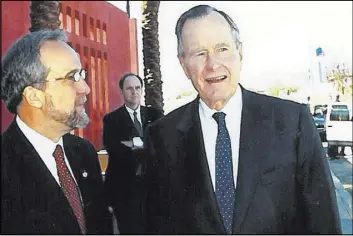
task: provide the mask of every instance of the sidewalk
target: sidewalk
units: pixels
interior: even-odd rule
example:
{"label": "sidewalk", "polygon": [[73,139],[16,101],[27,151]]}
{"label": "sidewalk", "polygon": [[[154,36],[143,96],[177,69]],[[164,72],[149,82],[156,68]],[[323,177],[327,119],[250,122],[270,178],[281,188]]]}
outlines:
{"label": "sidewalk", "polygon": [[352,200],[352,196],[346,191],[341,183],[337,177],[331,172],[333,180],[335,186],[337,201],[339,210],[340,220],[341,218],[342,233],[345,234],[352,234],[353,232],[353,228]]}

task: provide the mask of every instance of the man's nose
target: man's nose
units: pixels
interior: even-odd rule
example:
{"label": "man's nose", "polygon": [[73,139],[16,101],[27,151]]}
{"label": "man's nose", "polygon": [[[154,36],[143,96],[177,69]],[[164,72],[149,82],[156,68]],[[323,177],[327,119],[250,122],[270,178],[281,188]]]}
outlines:
{"label": "man's nose", "polygon": [[77,90],[79,94],[83,94],[87,95],[89,94],[91,90],[87,83],[86,82],[86,81],[81,79],[78,83],[78,85]]}
{"label": "man's nose", "polygon": [[212,70],[212,71],[216,70],[219,65],[219,62],[218,64],[216,57],[215,59],[215,55],[211,54],[210,53],[207,57],[206,65],[207,69]]}

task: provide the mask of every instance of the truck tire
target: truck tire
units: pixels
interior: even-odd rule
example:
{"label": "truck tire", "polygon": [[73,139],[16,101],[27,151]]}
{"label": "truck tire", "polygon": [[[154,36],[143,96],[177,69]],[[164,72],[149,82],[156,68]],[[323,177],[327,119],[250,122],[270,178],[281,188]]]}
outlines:
{"label": "truck tire", "polygon": [[337,159],[338,153],[338,146],[334,145],[329,145],[328,148],[328,156],[332,159]]}

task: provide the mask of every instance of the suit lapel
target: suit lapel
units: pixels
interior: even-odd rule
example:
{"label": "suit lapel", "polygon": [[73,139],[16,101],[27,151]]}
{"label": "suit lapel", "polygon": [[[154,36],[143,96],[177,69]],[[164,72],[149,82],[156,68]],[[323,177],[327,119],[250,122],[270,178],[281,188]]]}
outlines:
{"label": "suit lapel", "polygon": [[130,126],[135,128],[134,124],[131,118],[129,113],[126,108],[124,104],[121,108],[122,109],[123,119],[124,119],[126,123],[124,124],[128,124]]}
{"label": "suit lapel", "polygon": [[196,227],[201,228],[206,232],[211,232],[214,234],[226,234],[222,221],[213,187],[206,155],[198,110],[199,99],[197,98],[191,105],[185,114],[186,114],[178,125],[178,129],[180,130],[180,139],[179,143],[181,146],[180,151],[186,153],[178,153],[178,158],[185,156],[184,162],[185,174],[185,185],[187,189],[186,201],[193,206],[193,212],[191,212],[192,216],[196,221]]}
{"label": "suit lapel", "polygon": [[69,163],[75,179],[80,190],[81,196],[86,206],[85,197],[85,186],[82,182],[84,178],[84,173],[89,174],[82,164],[83,157],[82,155],[83,153],[75,149],[79,149],[79,146],[75,145],[72,145],[72,141],[71,143],[69,139],[70,138],[67,134],[63,136],[63,141],[65,153]]}
{"label": "suit lapel", "polygon": [[236,190],[236,196],[233,226],[233,233],[240,233],[245,216],[253,198],[260,176],[260,168],[265,158],[262,158],[268,155],[271,144],[271,138],[270,128],[272,124],[271,117],[272,119],[272,110],[266,110],[261,106],[260,106],[258,101],[253,94],[242,88],[243,100],[243,104],[241,120],[240,140],[239,149],[239,157],[238,172]]}
{"label": "suit lapel", "polygon": [[143,130],[144,130],[147,124],[148,114],[147,115],[148,111],[147,108],[143,106],[140,106],[140,111],[141,119],[142,125],[141,123]]}

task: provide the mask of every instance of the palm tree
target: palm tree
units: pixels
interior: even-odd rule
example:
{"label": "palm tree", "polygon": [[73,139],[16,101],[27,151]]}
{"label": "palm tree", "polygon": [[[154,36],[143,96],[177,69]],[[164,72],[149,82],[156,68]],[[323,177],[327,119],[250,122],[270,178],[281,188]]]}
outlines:
{"label": "palm tree", "polygon": [[32,32],[45,29],[54,30],[59,29],[60,27],[61,22],[59,19],[60,12],[59,9],[59,1],[31,1],[30,10],[31,10],[30,14],[31,26],[29,29],[30,32]]}
{"label": "palm tree", "polygon": [[159,109],[163,112],[163,102],[162,83],[160,67],[160,57],[158,35],[158,13],[160,1],[143,1],[142,33],[143,49],[144,76],[145,92],[145,102],[146,106],[150,106]]}
{"label": "palm tree", "polygon": [[127,0],[126,3],[126,11],[129,19],[130,17],[130,1]]}

